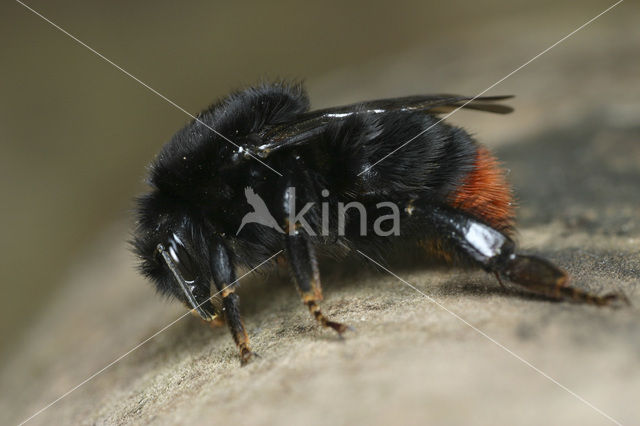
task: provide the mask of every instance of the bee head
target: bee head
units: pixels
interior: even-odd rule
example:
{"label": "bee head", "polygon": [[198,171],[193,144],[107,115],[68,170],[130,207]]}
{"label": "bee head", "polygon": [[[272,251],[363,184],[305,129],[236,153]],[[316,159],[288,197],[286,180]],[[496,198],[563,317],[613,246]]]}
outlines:
{"label": "bee head", "polygon": [[209,262],[209,251],[202,227],[197,221],[197,217],[189,209],[183,201],[175,200],[156,189],[137,200],[138,219],[132,242],[133,250],[138,257],[141,272],[154,283],[159,292],[182,301],[188,308],[192,309],[208,322],[215,316],[215,309],[210,300],[210,289],[212,278]]}

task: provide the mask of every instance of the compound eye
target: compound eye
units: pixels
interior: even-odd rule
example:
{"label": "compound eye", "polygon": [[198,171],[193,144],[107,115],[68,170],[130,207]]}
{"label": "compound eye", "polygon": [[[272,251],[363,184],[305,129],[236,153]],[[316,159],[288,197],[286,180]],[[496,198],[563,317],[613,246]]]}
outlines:
{"label": "compound eye", "polygon": [[184,244],[178,236],[174,233],[169,240],[169,244],[168,251],[171,258],[184,280],[189,283],[195,282],[196,277],[194,272],[195,270],[191,258],[186,249]]}

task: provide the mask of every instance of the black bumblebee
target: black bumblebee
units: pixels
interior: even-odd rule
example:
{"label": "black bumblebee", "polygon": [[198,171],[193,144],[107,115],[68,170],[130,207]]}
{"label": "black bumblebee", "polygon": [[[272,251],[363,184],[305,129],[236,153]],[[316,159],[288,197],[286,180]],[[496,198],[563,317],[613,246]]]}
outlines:
{"label": "black bumblebee", "polygon": [[[322,298],[317,256],[324,254],[341,257],[362,251],[384,257],[385,251],[402,247],[455,264],[476,266],[543,296],[601,305],[627,300],[622,294],[593,295],[568,285],[568,275],[545,259],[515,254],[512,194],[496,159],[464,130],[439,121],[437,115],[461,107],[496,113],[508,113],[512,109],[497,102],[510,97],[482,97],[475,99],[454,95],[426,95],[372,101],[309,112],[309,99],[300,84],[270,83],[233,93],[210,107],[172,137],[151,165],[149,180],[151,191],[138,199],[138,219],[133,246],[141,261],[141,271],[154,282],[160,292],[176,297],[209,322],[220,314],[211,302],[211,283],[222,296],[223,312],[244,363],[253,355],[240,317],[238,296],[235,292],[237,267],[252,268],[268,259],[275,265],[278,255],[285,261],[308,309],[322,325],[343,333],[348,327],[325,318],[317,304]],[[391,222],[392,228],[382,229],[382,218]],[[390,208],[380,212],[381,204]]]}

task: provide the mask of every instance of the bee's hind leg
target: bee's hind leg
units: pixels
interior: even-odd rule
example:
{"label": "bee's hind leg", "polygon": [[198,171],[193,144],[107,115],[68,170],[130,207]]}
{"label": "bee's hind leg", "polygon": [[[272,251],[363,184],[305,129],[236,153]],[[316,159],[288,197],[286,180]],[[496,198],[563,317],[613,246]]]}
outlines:
{"label": "bee's hind leg", "polygon": [[496,273],[506,278],[513,283],[520,285],[532,292],[552,299],[573,301],[601,306],[623,302],[629,305],[629,301],[624,294],[616,293],[610,293],[599,296],[569,285],[569,278],[568,274],[550,262],[540,257],[515,254],[511,253],[495,266]]}
{"label": "bee's hind leg", "polygon": [[315,251],[311,242],[304,232],[300,231],[291,235],[286,236],[286,246],[285,255],[288,261],[293,278],[301,294],[303,302],[317,321],[325,327],[333,328],[340,335],[352,328],[344,324],[332,321],[326,318],[320,309],[318,302],[323,299],[320,278]]}
{"label": "bee's hind leg", "polygon": [[[499,280],[503,278],[523,287],[533,293],[557,300],[565,300],[602,306],[629,302],[625,295],[618,293],[611,293],[599,296],[569,285],[569,277],[565,272],[547,260],[534,256],[522,255],[515,252],[515,243],[503,233],[463,213],[440,206],[432,206],[420,213],[437,235],[446,235],[448,241],[456,251],[488,272],[495,274]],[[416,209],[422,207],[417,204]]]}

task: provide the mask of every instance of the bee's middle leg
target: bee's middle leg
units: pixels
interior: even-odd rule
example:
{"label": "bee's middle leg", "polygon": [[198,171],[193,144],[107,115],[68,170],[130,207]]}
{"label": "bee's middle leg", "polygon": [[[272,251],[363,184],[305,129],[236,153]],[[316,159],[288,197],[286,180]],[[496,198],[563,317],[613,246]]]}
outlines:
{"label": "bee's middle leg", "polygon": [[293,278],[301,294],[303,302],[317,321],[325,327],[331,328],[341,335],[350,328],[347,325],[329,320],[322,312],[318,304],[323,298],[317,261],[314,248],[310,240],[304,233],[300,232],[293,235],[286,235],[286,248],[285,252]]}

